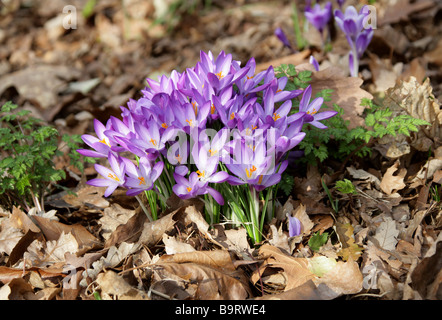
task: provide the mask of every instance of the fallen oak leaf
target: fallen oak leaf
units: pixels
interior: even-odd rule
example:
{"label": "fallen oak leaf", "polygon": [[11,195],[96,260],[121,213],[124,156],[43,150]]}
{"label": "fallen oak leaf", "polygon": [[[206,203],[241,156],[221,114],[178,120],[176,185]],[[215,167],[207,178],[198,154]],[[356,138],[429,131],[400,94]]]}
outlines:
{"label": "fallen oak leaf", "polygon": [[339,261],[327,272],[321,277],[317,277],[312,280],[317,285],[321,298],[326,299],[333,299],[342,295],[359,293],[363,288],[363,277],[358,264],[350,258],[347,262]]}
{"label": "fallen oak leaf", "polygon": [[57,221],[37,216],[33,216],[34,219],[48,241],[56,241],[60,238],[62,234],[67,234],[71,233],[73,237],[74,237],[78,244],[78,250],[75,254],[80,255],[94,248],[101,247],[101,244],[96,237],[91,234],[86,228],[79,224],[69,225],[64,224]]}
{"label": "fallen oak leaf", "polygon": [[228,300],[243,300],[253,296],[243,271],[236,268],[231,254],[225,250],[215,250],[213,251],[199,251],[161,256],[158,262],[150,266],[155,272],[161,280],[170,279],[186,283],[185,287],[196,284],[197,290],[192,294],[194,299],[203,300],[227,299]]}
{"label": "fallen oak leaf", "polygon": [[354,227],[349,223],[344,223],[336,222],[335,226],[334,228],[339,238],[342,248],[337,252],[338,256],[341,256],[344,261],[348,261],[350,259],[357,260],[360,256],[362,254],[363,248],[359,246],[359,245],[355,243],[354,234]]}
{"label": "fallen oak leaf", "polygon": [[170,255],[179,253],[183,253],[196,251],[196,249],[191,245],[187,243],[182,242],[178,240],[174,237],[168,236],[167,234],[163,234],[163,236],[162,240],[165,246],[165,248],[166,254]]}
{"label": "fallen oak leaf", "polygon": [[101,298],[105,300],[150,300],[147,294],[126,282],[123,278],[115,272],[110,270],[103,273],[100,273],[97,278],[96,281],[99,286],[101,290]]}
{"label": "fallen oak leaf", "polygon": [[396,227],[396,222],[392,218],[388,217],[384,217],[384,221],[380,224],[376,230],[373,238],[377,240],[379,244],[379,246],[385,250],[389,250],[390,251],[395,250],[398,239],[399,232]]}
{"label": "fallen oak leaf", "polygon": [[254,271],[251,277],[252,282],[256,285],[262,280],[262,276],[267,269],[281,269],[284,276],[283,291],[287,291],[295,288],[314,278],[315,274],[310,271],[309,266],[308,259],[304,258],[295,258],[283,253],[279,248],[266,244],[261,246],[258,252],[258,259],[264,260],[264,262],[258,269]]}
{"label": "fallen oak leaf", "polygon": [[388,168],[383,177],[381,181],[380,186],[381,190],[387,194],[388,195],[392,195],[393,191],[397,191],[402,189],[406,187],[406,185],[404,182],[404,178],[407,172],[406,168],[401,168],[398,174],[399,175],[394,176],[394,173],[398,170],[399,162],[397,161],[389,168]]}

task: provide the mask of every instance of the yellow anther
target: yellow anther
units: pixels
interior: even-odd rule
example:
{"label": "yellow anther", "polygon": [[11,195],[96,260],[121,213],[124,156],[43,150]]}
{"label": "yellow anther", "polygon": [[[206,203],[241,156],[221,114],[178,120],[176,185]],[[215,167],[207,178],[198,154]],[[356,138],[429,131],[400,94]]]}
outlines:
{"label": "yellow anther", "polygon": [[194,110],[195,114],[196,117],[198,111],[198,107],[196,102],[192,102],[192,106]]}
{"label": "yellow anther", "polygon": [[192,188],[190,187],[188,187],[186,188],[188,192],[191,192],[192,190]]}
{"label": "yellow anther", "polygon": [[205,171],[200,172],[199,170],[195,172],[197,173],[199,178],[205,177]]}
{"label": "yellow anther", "polygon": [[98,142],[100,142],[110,147],[110,145],[106,140],[104,137],[103,139]]}
{"label": "yellow anther", "polygon": [[162,128],[167,129],[168,127],[169,126],[165,123],[162,123],[161,127],[162,125]]}
{"label": "yellow anther", "polygon": [[108,177],[113,179],[114,180],[118,182],[121,180],[114,174],[109,173],[108,176]]}
{"label": "yellow anther", "polygon": [[139,179],[140,181],[139,185],[143,184],[144,186],[146,184],[145,179],[144,177],[138,177],[138,181]]}

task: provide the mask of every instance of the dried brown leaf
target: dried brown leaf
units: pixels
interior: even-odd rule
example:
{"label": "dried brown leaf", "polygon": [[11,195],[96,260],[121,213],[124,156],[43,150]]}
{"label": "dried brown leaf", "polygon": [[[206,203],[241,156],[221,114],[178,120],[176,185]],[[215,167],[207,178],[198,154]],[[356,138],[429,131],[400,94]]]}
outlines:
{"label": "dried brown leaf", "polygon": [[99,286],[101,290],[101,295],[102,299],[107,300],[149,300],[147,293],[144,292],[129,284],[120,276],[115,272],[110,270],[105,272],[98,275],[96,281]]}
{"label": "dried brown leaf", "polygon": [[[140,237],[143,231],[143,227],[147,220],[147,218],[144,212],[136,212],[132,210],[115,210],[117,211],[112,210],[110,216],[103,221],[106,233],[112,232],[107,237],[107,239],[105,243],[105,247],[108,248],[112,246],[117,245],[123,242],[136,242]],[[118,212],[122,214],[119,221],[118,220],[114,223],[110,218],[110,217],[118,215]],[[126,220],[126,222],[121,223],[119,222]]]}
{"label": "dried brown leaf", "polygon": [[[68,87],[66,82],[81,75],[80,71],[67,66],[41,65],[35,65],[0,77],[0,94],[10,87],[15,87],[20,95],[25,99],[36,102],[41,109],[52,112],[51,108],[55,109],[58,101],[59,101],[58,94]],[[51,114],[46,120],[50,120],[52,118]]]}
{"label": "dried brown leaf", "polygon": [[363,98],[373,99],[372,95],[368,92],[360,88],[363,82],[363,80],[357,77],[347,77],[344,71],[336,67],[330,67],[317,72],[313,72],[312,79],[310,83],[312,87],[312,97],[324,89],[332,89],[331,100],[324,103],[332,110],[333,104],[336,104],[344,110],[343,119],[350,121],[349,126],[350,129],[358,126],[364,125],[364,120],[361,116],[365,108],[360,105]]}
{"label": "dried brown leaf", "polygon": [[308,259],[304,258],[295,258],[283,253],[279,248],[266,244],[261,246],[258,253],[258,258],[264,260],[263,265],[252,274],[251,279],[255,285],[259,282],[267,268],[274,269],[282,269],[283,271],[285,282],[283,285],[285,291],[287,291],[302,285],[308,281],[313,279],[316,276],[310,271],[309,266]]}
{"label": "dried brown leaf", "polygon": [[340,261],[329,271],[324,276],[316,278],[313,280],[318,287],[321,297],[331,299],[333,299],[341,295],[348,294],[354,294],[358,293],[362,290],[363,278],[361,271],[359,269],[359,265],[354,260],[350,259],[345,262]]}
{"label": "dried brown leaf", "polygon": [[336,222],[335,226],[336,233],[338,234],[339,240],[342,246],[341,250],[337,254],[342,257],[343,260],[346,261],[350,259],[357,260],[360,256],[362,252],[363,248],[358,245],[355,241],[354,234],[354,227],[349,223],[344,223]]}
{"label": "dried brown leaf", "polygon": [[67,203],[74,207],[91,206],[101,208],[106,208],[109,206],[109,202],[103,197],[104,193],[104,189],[86,185],[76,191],[76,195],[69,194],[65,195],[62,199]]}
{"label": "dried brown leaf", "polygon": [[[154,265],[154,269],[161,279],[178,279],[186,284],[186,286],[193,287],[189,284],[196,284],[197,290],[193,294],[193,299],[202,300],[217,300],[221,299],[230,300],[243,300],[252,296],[247,280],[241,271],[228,269],[211,264],[202,264],[190,262],[165,262],[161,261]],[[173,292],[168,294],[173,295]]]}
{"label": "dried brown leaf", "polygon": [[170,255],[179,253],[183,253],[196,251],[196,250],[192,245],[180,241],[174,237],[168,236],[167,234],[163,234],[163,236],[162,240],[165,246],[165,250],[166,254]]}
{"label": "dried brown leaf", "polygon": [[[418,134],[418,137],[425,135],[431,138],[437,138],[442,139],[442,113],[440,110],[440,105],[438,101],[434,96],[432,92],[433,90],[430,84],[430,78],[426,79],[423,84],[420,84],[415,77],[410,77],[409,81],[402,81],[386,91],[386,97],[384,101],[384,105],[395,111],[408,114],[415,118],[424,120],[431,124],[428,128],[420,127],[423,133]],[[423,150],[417,149],[421,151],[427,151],[428,149]]]}
{"label": "dried brown leaf", "polygon": [[15,278],[0,288],[0,300],[36,300],[35,294],[34,294],[32,286],[26,281],[22,278]]}
{"label": "dried brown leaf", "polygon": [[406,174],[407,170],[404,168],[400,169],[398,174],[395,177],[394,173],[398,170],[399,162],[397,161],[389,168],[388,168],[383,177],[381,181],[380,186],[381,190],[387,194],[388,195],[392,195],[393,191],[397,191],[402,189],[406,187],[406,185],[404,182],[404,178]]}
{"label": "dried brown leaf", "polygon": [[150,223],[147,219],[144,223],[141,234],[138,240],[138,243],[144,245],[148,246],[152,246],[156,244],[162,240],[163,234],[171,230],[174,226],[176,222],[174,219],[175,213],[177,213],[180,209],[176,211],[151,222]]}
{"label": "dried brown leaf", "polygon": [[319,293],[318,289],[312,280],[310,280],[297,287],[283,292],[278,294],[267,294],[261,297],[255,298],[255,300],[323,300]]}
{"label": "dried brown leaf", "polygon": [[[112,205],[104,209],[102,218],[99,219],[99,223],[101,224],[101,230],[100,232],[104,239],[109,240],[110,236],[116,237],[113,234],[119,226],[128,223],[131,218],[135,215],[135,210],[132,210],[121,207],[119,204],[112,204]],[[137,217],[137,223],[143,224],[145,221],[139,222]],[[144,212],[138,215],[142,215],[145,217]]]}
{"label": "dried brown leaf", "polygon": [[385,250],[395,250],[396,245],[398,241],[397,236],[398,238],[399,232],[396,227],[396,222],[389,217],[384,217],[384,220],[379,226],[376,230],[374,237],[378,242],[381,248]]}
{"label": "dried brown leaf", "polygon": [[50,241],[56,241],[60,238],[62,234],[67,234],[71,233],[73,237],[74,237],[78,244],[78,250],[77,254],[81,254],[86,252],[101,245],[97,238],[90,233],[86,228],[79,224],[69,225],[64,224],[57,221],[51,220],[38,216],[34,216],[35,221],[37,222],[38,226],[42,231],[46,239]]}
{"label": "dried brown leaf", "polygon": [[160,263],[164,262],[185,263],[195,263],[200,265],[204,265],[208,266],[212,268],[216,268],[233,271],[237,269],[233,262],[232,256],[230,252],[225,250],[214,250],[212,251],[196,251],[183,253],[179,253],[172,255],[163,255],[160,259]]}

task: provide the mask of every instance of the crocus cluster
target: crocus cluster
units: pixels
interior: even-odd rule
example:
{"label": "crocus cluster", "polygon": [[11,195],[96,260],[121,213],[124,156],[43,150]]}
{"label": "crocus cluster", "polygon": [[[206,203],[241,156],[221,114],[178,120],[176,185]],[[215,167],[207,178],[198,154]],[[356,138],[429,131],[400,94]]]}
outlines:
{"label": "crocus cluster", "polygon": [[[220,206],[224,205],[226,196],[230,206],[237,201],[235,208],[240,207],[241,200],[233,198],[240,192],[232,192],[233,188],[246,188],[254,195],[277,184],[288,165],[287,154],[304,138],[303,125],[308,123],[319,128],[327,128],[320,121],[334,116],[337,112],[331,111],[319,112],[323,103],[322,97],[311,100],[311,89],[289,91],[285,90],[288,79],[284,77],[277,78],[272,67],[257,73],[255,60],[251,58],[244,66],[223,51],[216,57],[210,52],[201,52],[197,64],[181,73],[173,71],[169,77],[162,75],[158,81],[147,79],[148,86],[142,92],[142,97],[137,100],[130,99],[126,107],[121,107],[121,120],[112,116],[105,124],[94,120],[96,136],[83,134],[83,140],[91,149],[78,150],[83,156],[107,158],[110,168],[96,164],[95,169],[102,177],[87,181],[90,185],[107,188],[104,196],[109,196],[118,186],[127,189],[127,195],[137,195],[142,192],[158,192],[163,200],[173,193],[183,199],[199,197],[214,199]],[[299,96],[299,107],[294,108],[291,101]]]}
{"label": "crocus cluster", "polygon": [[362,7],[358,14],[357,10],[352,6],[348,6],[345,11],[345,13],[339,10],[335,10],[334,16],[335,20],[339,27],[345,34],[350,47],[349,60],[350,76],[357,77],[359,66],[359,61],[370,42],[373,36],[373,29],[370,27],[365,27],[364,24],[370,12],[367,6]]}

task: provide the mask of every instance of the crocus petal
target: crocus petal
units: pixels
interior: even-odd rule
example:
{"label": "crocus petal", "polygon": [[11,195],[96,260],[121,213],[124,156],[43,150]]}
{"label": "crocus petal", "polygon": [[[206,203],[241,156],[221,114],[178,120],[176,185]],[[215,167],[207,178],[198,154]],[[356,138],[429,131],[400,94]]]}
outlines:
{"label": "crocus petal", "polygon": [[311,85],[309,85],[304,91],[303,95],[300,102],[300,111],[305,112],[306,112],[310,101],[312,90]]}
{"label": "crocus petal", "polygon": [[104,195],[105,197],[109,197],[116,189],[118,186],[117,184],[113,184],[111,185],[105,190]]}
{"label": "crocus petal", "polygon": [[295,217],[291,216],[288,216],[289,226],[289,236],[292,237],[297,236],[301,234],[301,223],[299,219]]}
{"label": "crocus petal", "polygon": [[97,179],[92,179],[86,182],[89,185],[97,187],[105,187],[109,186],[110,183],[113,183],[109,180],[107,179],[95,178]]}
{"label": "crocus petal", "polygon": [[221,183],[225,181],[229,178],[229,174],[227,172],[223,171],[219,171],[211,176],[208,180],[208,182],[215,183]]}
{"label": "crocus petal", "polygon": [[316,121],[328,119],[334,116],[339,112],[335,111],[324,111],[317,114],[316,113],[314,117],[315,121]]}
{"label": "crocus petal", "polygon": [[221,194],[221,193],[214,189],[210,187],[207,187],[207,189],[208,193],[212,196],[219,205],[224,205],[224,199]]}
{"label": "crocus petal", "polygon": [[103,158],[107,157],[107,155],[102,153],[97,152],[92,150],[84,149],[77,149],[76,151],[82,155],[88,157],[92,157]]}

